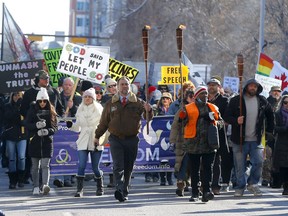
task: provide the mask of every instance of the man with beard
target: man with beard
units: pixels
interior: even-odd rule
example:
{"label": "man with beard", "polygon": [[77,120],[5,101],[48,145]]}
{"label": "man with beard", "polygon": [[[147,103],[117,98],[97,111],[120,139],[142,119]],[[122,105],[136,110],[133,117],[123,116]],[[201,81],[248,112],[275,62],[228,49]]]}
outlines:
{"label": "man with beard", "polygon": [[111,100],[107,101],[105,105],[102,113],[100,122],[95,132],[95,146],[99,146],[99,138],[108,130],[110,133],[109,140],[111,153],[113,161],[113,173],[116,186],[116,190],[114,194],[115,198],[120,202],[125,202],[128,198],[129,188],[133,166],[137,156],[139,139],[138,135],[141,124],[142,115],[145,119],[147,111],[149,114],[147,121],[153,117],[152,109],[150,105],[137,97],[130,89],[130,80],[124,76],[117,81],[118,92],[112,96]]}
{"label": "man with beard", "polygon": [[[247,189],[255,195],[253,196],[261,196],[262,194],[258,185],[261,175],[264,158],[263,157],[263,147],[261,144],[261,139],[264,129],[264,120],[266,123],[266,133],[272,134],[274,127],[274,117],[272,108],[265,97],[259,94],[262,92],[263,88],[255,79],[249,79],[246,83],[243,89],[243,97],[237,96],[231,98],[228,106],[225,112],[225,121],[232,125],[232,132],[231,137],[234,161],[235,170],[237,181],[234,196],[237,197],[243,196],[244,191],[246,187],[246,180],[245,176],[247,155],[249,155],[251,168],[249,177],[247,179]],[[240,137],[240,128],[242,131],[242,144]],[[240,100],[242,100],[242,107],[240,107]],[[242,109],[242,115],[240,115],[240,109]]]}

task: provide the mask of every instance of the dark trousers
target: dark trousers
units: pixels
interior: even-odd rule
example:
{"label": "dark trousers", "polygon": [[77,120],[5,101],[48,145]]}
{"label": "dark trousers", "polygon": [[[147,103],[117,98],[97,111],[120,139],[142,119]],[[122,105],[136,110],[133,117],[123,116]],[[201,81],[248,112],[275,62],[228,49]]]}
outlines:
{"label": "dark trousers", "polygon": [[222,177],[222,183],[229,184],[231,176],[231,174],[233,166],[233,152],[231,147],[230,152],[227,151],[227,149],[221,149],[216,153],[213,168],[213,173],[212,188],[220,188],[220,177]]}
{"label": "dark trousers", "polygon": [[120,138],[110,134],[109,138],[110,148],[113,161],[113,173],[116,186],[116,189],[119,190],[129,192],[128,188],[130,184],[133,167],[137,156],[139,139],[138,136],[121,139]]}
{"label": "dark trousers", "polygon": [[203,188],[203,192],[209,192],[210,190],[210,184],[212,180],[212,171],[215,155],[214,151],[213,153],[203,154],[192,154],[188,153],[191,165],[191,178],[192,194],[198,194],[199,192],[198,186],[200,173],[200,164],[202,163],[203,170],[201,170],[201,184]]}

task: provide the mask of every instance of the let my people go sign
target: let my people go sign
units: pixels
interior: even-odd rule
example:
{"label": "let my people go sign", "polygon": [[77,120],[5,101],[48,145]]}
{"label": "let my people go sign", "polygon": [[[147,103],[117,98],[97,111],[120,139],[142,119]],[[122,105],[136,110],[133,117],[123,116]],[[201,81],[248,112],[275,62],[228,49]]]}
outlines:
{"label": "let my people go sign", "polygon": [[101,84],[108,70],[109,58],[109,54],[104,53],[92,47],[85,47],[78,45],[72,43],[66,42],[63,47],[62,53],[57,67],[57,71],[63,73],[83,79],[88,80],[92,82]]}

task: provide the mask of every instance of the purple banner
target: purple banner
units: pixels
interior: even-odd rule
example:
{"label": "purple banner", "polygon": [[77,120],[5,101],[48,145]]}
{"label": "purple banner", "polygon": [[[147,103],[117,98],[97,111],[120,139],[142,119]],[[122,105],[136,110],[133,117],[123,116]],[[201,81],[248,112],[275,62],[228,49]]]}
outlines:
{"label": "purple banner", "polygon": [[[174,171],[175,158],[175,154],[168,150],[170,145],[169,138],[173,116],[155,116],[149,123],[149,133],[147,136],[147,130],[146,121],[142,121],[141,133],[139,133],[139,140],[140,138],[138,153],[134,168],[134,172],[144,173],[149,172]],[[77,173],[77,169],[78,159],[76,141],[78,137],[78,133],[70,131],[66,126],[65,122],[60,122],[58,126],[58,131],[54,136],[54,152],[53,157],[51,160],[51,175],[73,175]],[[112,173],[113,161],[110,152],[109,144],[107,144],[103,152],[101,159],[100,168],[106,173]],[[91,162],[89,157],[86,169],[86,173],[92,173]]]}

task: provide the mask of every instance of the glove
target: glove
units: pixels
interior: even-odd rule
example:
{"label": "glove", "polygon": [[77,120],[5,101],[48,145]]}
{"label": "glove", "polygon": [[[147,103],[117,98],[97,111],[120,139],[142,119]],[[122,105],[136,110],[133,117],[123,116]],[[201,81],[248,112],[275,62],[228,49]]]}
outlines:
{"label": "glove", "polygon": [[170,150],[168,151],[174,152],[175,150],[175,143],[170,143],[170,145],[168,149]]}
{"label": "glove", "polygon": [[46,127],[46,121],[44,120],[42,121],[38,121],[36,124],[37,129],[40,129]]}
{"label": "glove", "polygon": [[69,128],[71,128],[73,124],[73,122],[71,121],[66,121],[66,126]]}
{"label": "glove", "polygon": [[42,136],[47,136],[49,132],[47,129],[40,129],[42,130],[38,130],[37,134],[39,135],[37,136],[44,137]]}

